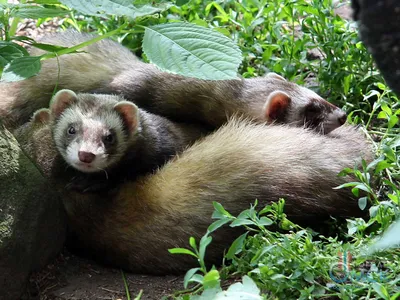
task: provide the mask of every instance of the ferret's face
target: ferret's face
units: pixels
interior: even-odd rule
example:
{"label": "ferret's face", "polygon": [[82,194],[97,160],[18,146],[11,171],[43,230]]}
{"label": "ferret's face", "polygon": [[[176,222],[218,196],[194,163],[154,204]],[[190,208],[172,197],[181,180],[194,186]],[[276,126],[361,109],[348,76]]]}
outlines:
{"label": "ferret's face", "polygon": [[272,87],[269,94],[266,104],[263,111],[263,116],[266,116],[267,121],[274,121],[300,127],[312,129],[322,134],[327,134],[345,123],[347,117],[345,112],[339,108],[323,99],[317,94],[311,90],[288,81],[273,73],[269,73],[266,78],[268,85]]}
{"label": "ferret's face", "polygon": [[299,86],[289,82],[286,82],[287,86],[292,85],[294,87],[286,89],[291,100],[287,113],[283,122],[296,126],[312,129],[321,134],[327,134],[333,130],[343,125],[346,121],[347,117],[345,112],[339,108],[320,97],[318,94],[304,87]]}
{"label": "ferret's face", "polygon": [[73,167],[83,172],[98,172],[107,169],[120,159],[126,148],[125,144],[126,138],[122,122],[119,117],[115,112],[110,112],[106,115],[96,115],[96,113],[84,113],[72,107],[65,110],[63,114],[58,121],[57,125],[54,129],[54,138],[56,142],[56,146],[67,163]]}

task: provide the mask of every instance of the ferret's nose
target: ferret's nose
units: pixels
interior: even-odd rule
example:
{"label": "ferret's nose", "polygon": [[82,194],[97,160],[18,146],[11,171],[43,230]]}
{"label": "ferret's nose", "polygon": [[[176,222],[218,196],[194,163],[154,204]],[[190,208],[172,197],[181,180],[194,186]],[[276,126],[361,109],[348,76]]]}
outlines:
{"label": "ferret's nose", "polygon": [[90,152],[80,151],[78,153],[79,160],[82,162],[87,163],[91,163],[95,159],[96,155]]}
{"label": "ferret's nose", "polygon": [[347,118],[347,114],[345,112],[341,111],[338,117],[338,121],[340,125],[342,125],[346,122]]}

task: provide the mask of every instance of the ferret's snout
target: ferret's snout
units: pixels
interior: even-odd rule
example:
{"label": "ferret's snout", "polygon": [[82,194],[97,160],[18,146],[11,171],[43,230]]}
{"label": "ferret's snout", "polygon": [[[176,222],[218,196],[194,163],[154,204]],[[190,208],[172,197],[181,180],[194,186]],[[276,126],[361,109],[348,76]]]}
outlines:
{"label": "ferret's snout", "polygon": [[340,110],[339,109],[338,116],[338,121],[340,125],[342,125],[346,122],[347,118],[347,114],[344,111]]}
{"label": "ferret's snout", "polygon": [[91,163],[95,159],[96,155],[90,152],[80,151],[78,153],[79,160],[82,162],[87,163]]}

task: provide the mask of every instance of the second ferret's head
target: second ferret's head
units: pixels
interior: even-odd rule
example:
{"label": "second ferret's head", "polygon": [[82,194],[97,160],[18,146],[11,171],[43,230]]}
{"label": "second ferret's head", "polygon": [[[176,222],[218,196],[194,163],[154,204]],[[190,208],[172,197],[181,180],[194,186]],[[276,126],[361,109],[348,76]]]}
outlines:
{"label": "second ferret's head", "polygon": [[333,130],[343,125],[346,121],[347,117],[345,112],[322,98],[317,94],[309,89],[288,81],[282,77],[274,73],[269,73],[263,78],[273,88],[268,96],[263,109],[263,113],[262,117],[269,123],[276,122],[312,129],[321,134],[327,134]]}

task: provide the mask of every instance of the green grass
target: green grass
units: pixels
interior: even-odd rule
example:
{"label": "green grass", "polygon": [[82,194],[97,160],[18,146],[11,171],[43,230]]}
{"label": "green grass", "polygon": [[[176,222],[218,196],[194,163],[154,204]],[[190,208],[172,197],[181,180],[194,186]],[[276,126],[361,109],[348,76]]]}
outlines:
{"label": "green grass", "polygon": [[[209,299],[210,294],[220,292],[223,280],[248,276],[258,287],[258,292],[247,278],[239,285],[238,291],[250,291],[266,299],[309,299],[313,298],[368,299],[395,299],[399,297],[400,285],[400,263],[399,250],[393,249],[366,255],[367,246],[388,227],[399,215],[400,189],[398,183],[400,172],[399,160],[400,134],[399,122],[400,106],[399,100],[386,85],[383,78],[375,67],[371,57],[358,37],[356,23],[342,19],[334,13],[333,6],[330,0],[291,1],[287,0],[209,1],[194,0],[182,6],[175,7],[155,16],[140,18],[123,30],[116,38],[140,56],[143,31],[134,26],[164,23],[176,20],[184,20],[205,26],[213,27],[234,39],[243,52],[243,62],[239,70],[243,77],[260,76],[272,70],[291,80],[303,85],[307,85],[332,102],[346,110],[349,122],[362,125],[375,145],[377,158],[373,165],[364,166],[364,170],[345,170],[356,175],[360,184],[352,186],[354,193],[361,189],[367,192],[367,197],[360,200],[360,207],[371,201],[370,219],[349,219],[346,227],[342,227],[337,237],[327,237],[291,223],[285,216],[283,202],[265,208],[254,206],[237,217],[227,215],[220,206],[216,205],[219,216],[225,223],[240,222],[255,235],[242,235],[228,251],[225,260],[226,266],[219,270],[206,270],[203,258],[209,238],[207,234],[198,244],[192,239],[193,254],[199,257],[200,267],[188,273],[185,282],[196,281],[201,285],[175,297],[181,299]],[[124,25],[124,18],[116,17],[108,19],[72,14],[71,18],[64,19],[62,27],[74,27],[84,31],[97,31],[104,34]],[[284,229],[281,234],[267,229],[271,223],[278,224]],[[350,252],[353,258],[348,260],[350,268],[345,264],[339,265],[339,259],[347,256]]]}

